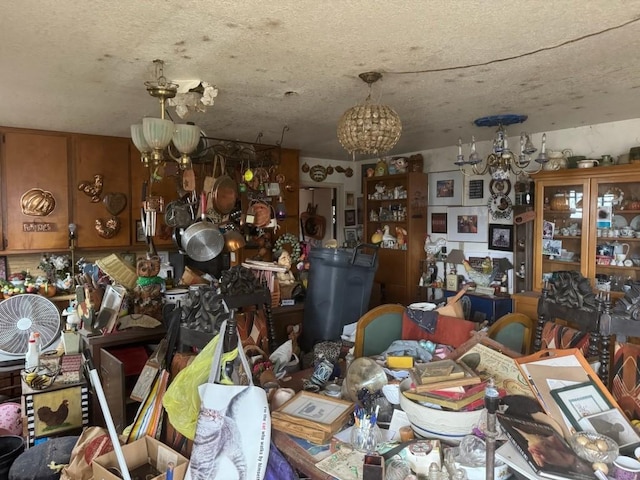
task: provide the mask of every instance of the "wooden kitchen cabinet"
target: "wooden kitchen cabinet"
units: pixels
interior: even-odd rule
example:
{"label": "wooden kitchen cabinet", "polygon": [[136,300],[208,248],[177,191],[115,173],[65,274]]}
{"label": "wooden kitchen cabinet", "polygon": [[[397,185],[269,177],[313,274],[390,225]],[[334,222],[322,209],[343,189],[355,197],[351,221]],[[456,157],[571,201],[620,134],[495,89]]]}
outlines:
{"label": "wooden kitchen cabinet", "polygon": [[410,172],[403,174],[369,177],[364,179],[364,242],[370,242],[372,234],[387,227],[391,236],[398,238],[398,232],[402,232],[404,244],[382,242],[378,255],[379,265],[375,275],[375,283],[380,285],[380,295],[373,295],[381,303],[394,303],[409,304],[419,300],[420,260],[424,255],[424,243],[427,230],[427,206],[428,176],[421,172]]}
{"label": "wooden kitchen cabinet", "polygon": [[[575,270],[591,280],[592,286],[610,288],[613,298],[623,297],[624,282],[640,280],[640,171],[635,164],[602,167],[544,171],[533,175],[536,186],[536,219],[534,241],[534,267],[533,290],[540,291],[543,285],[543,278],[558,271]],[[574,253],[573,257],[558,255],[555,248]],[[614,257],[613,250],[623,248],[625,256]]]}
{"label": "wooden kitchen cabinet", "polygon": [[[131,243],[131,178],[129,165],[130,155],[130,139],[125,138],[85,135],[73,135],[73,171],[71,188],[73,193],[73,213],[72,217],[77,226],[77,248],[116,247],[128,247]],[[118,231],[112,238],[104,238],[98,235],[95,226],[97,220],[104,223],[112,217],[103,201],[104,197],[109,194],[122,194],[126,196],[127,204],[123,211],[116,215],[119,225]],[[79,190],[78,186],[83,182],[88,182],[93,187],[96,174],[101,174],[103,178],[102,194],[97,197],[97,201],[93,201],[91,196]]]}
{"label": "wooden kitchen cabinet", "polygon": [[[136,234],[136,229],[141,217],[142,187],[144,181],[148,181],[148,195],[157,195],[163,197],[165,208],[170,202],[178,199],[178,191],[177,186],[181,179],[179,170],[175,169],[176,174],[170,174],[166,173],[160,178],[155,178],[151,183],[151,169],[143,166],[140,158],[140,154],[136,147],[131,142],[130,150],[131,192],[131,222],[130,226],[131,236],[130,243],[134,246],[142,246],[144,242],[138,242]],[[157,214],[156,225],[156,235],[153,240],[156,248],[168,247],[172,248],[175,247],[172,237],[173,229],[166,225],[164,213]],[[169,172],[172,170],[166,167],[165,172]]]}
{"label": "wooden kitchen cabinet", "polygon": [[[3,247],[4,251],[35,251],[67,249],[69,244],[68,231],[69,218],[68,169],[69,136],[61,133],[32,131],[11,129],[2,129],[2,163]],[[21,207],[21,197],[33,187],[50,193],[55,201],[55,206],[48,216],[32,216],[24,214]]]}

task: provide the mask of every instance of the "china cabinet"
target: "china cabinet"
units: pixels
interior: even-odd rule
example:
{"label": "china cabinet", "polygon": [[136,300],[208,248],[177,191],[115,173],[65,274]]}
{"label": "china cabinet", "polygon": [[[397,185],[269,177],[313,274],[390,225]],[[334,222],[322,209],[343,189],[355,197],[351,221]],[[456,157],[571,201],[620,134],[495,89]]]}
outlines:
{"label": "china cabinet", "polygon": [[378,256],[379,264],[374,280],[381,288],[379,299],[380,303],[395,303],[408,304],[419,300],[420,261],[424,256],[424,246],[427,224],[427,204],[428,176],[421,172],[411,172],[402,174],[368,177],[364,179],[363,191],[364,201],[364,241],[374,243],[381,242]]}
{"label": "china cabinet", "polygon": [[536,186],[535,204],[536,218],[534,240],[534,266],[533,289],[540,292],[545,278],[557,271],[575,270],[590,279],[594,288],[611,291],[614,298],[622,297],[627,282],[640,280],[640,170],[636,164],[627,165],[545,171],[533,175]]}

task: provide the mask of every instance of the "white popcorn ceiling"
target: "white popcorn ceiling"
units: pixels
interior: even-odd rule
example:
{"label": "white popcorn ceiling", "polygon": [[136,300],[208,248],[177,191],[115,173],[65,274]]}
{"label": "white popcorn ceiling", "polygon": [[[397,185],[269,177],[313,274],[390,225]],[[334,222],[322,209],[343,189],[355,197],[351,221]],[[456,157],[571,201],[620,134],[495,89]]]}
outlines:
{"label": "white popcorn ceiling", "polygon": [[145,91],[144,82],[153,78],[153,59],[164,59],[168,79],[201,79],[220,89],[213,108],[187,117],[212,137],[252,141],[262,132],[262,143],[278,143],[284,125],[289,125],[283,146],[300,149],[303,156],[333,159],[350,159],[336,138],[336,125],[343,111],[366,98],[369,87],[358,78],[360,72],[381,71],[384,78],[373,87],[373,98],[396,109],[405,127],[400,141],[391,153],[402,153],[455,144],[460,135],[467,143],[473,133],[479,139],[492,138],[495,129],[474,127],[473,119],[491,114],[518,113],[530,116],[524,125],[510,127],[510,136],[522,131],[539,132],[639,117],[640,106],[640,0],[326,0],[230,1],[182,0],[112,1],[25,0],[3,3],[0,12],[0,125],[130,137],[129,126],[146,115],[159,116],[158,103]]}

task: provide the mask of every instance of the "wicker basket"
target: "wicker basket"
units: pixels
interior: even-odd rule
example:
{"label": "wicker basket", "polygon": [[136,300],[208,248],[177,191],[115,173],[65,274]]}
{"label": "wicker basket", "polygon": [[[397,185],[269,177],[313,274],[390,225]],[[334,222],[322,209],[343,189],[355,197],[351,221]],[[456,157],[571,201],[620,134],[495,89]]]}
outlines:
{"label": "wicker basket", "polygon": [[118,254],[112,254],[96,261],[96,265],[116,283],[122,285],[131,291],[135,288],[138,276],[134,267],[127,262]]}

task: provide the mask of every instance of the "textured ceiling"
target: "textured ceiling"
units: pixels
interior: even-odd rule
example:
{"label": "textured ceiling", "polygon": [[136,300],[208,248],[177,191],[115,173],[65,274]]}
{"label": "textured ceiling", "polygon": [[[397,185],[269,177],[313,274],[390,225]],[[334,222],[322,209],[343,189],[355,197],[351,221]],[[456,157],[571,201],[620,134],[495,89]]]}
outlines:
{"label": "textured ceiling", "polygon": [[640,34],[640,0],[506,0],[499,2],[480,0],[328,0],[228,1],[182,0],[112,1],[23,0],[2,3],[0,38],[0,125],[130,137],[129,126],[145,115],[159,116],[158,103],[145,92],[144,81],[153,79],[153,59],[165,59],[165,74],[170,80],[199,79],[216,85],[220,93],[206,113],[191,114],[184,121],[195,121],[209,136],[253,142],[262,131],[262,143],[279,143],[284,125],[289,126],[282,145],[299,149],[304,156],[337,159],[349,158],[336,139],[336,124],[344,110],[365,99],[369,89],[357,76],[364,71],[381,71],[385,76],[373,87],[373,97],[395,108],[405,126],[400,141],[391,153],[402,153],[455,144],[458,137],[489,139],[494,129],[475,127],[471,121],[480,116],[511,112],[530,116],[524,126],[511,127],[512,136],[522,130],[537,132],[639,117],[640,107]]}

